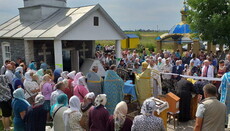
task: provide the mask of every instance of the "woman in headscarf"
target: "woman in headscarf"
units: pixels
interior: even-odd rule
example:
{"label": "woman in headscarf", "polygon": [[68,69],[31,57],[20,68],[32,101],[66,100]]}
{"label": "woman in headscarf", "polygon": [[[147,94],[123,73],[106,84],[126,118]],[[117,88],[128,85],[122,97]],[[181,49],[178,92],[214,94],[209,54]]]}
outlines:
{"label": "woman in headscarf", "polygon": [[54,90],[54,88],[53,90],[55,84],[53,84],[55,83],[51,80],[50,75],[47,74],[43,76],[43,78],[42,82],[40,86],[41,86],[41,91],[42,95],[44,95],[45,100],[44,104],[44,108],[47,112],[47,120],[49,121],[50,116],[49,112],[51,107],[50,106],[50,101],[51,95]]}
{"label": "woman in headscarf", "polygon": [[18,70],[14,73],[15,77],[13,80],[13,85],[12,85],[14,90],[16,90],[18,88],[24,88],[22,81],[23,83],[23,74],[22,70]]}
{"label": "woman in headscarf", "polygon": [[[76,71],[71,71],[71,72],[67,74],[68,85],[67,86],[68,89],[65,90],[68,91],[69,88],[70,93],[70,97],[73,96],[73,92],[74,88],[72,84],[72,83],[74,80],[75,74],[76,76]],[[68,93],[68,92],[64,92],[67,93]]]}
{"label": "woman in headscarf", "polygon": [[107,96],[107,101],[108,99],[106,106],[106,107],[110,114],[113,114],[115,108],[118,103],[123,100],[123,90],[124,84],[123,80],[119,77],[115,71],[116,70],[116,66],[114,65],[112,65],[109,70],[106,71],[106,73],[104,81],[104,94],[108,95]]}
{"label": "woman in headscarf", "polygon": [[72,96],[70,99],[69,104],[70,108],[65,111],[64,110],[63,117],[63,118],[65,126],[65,131],[83,131],[83,129],[80,125],[80,121],[82,117],[82,115],[80,111],[80,101],[78,97],[76,96]]}
{"label": "woman in headscarf", "polygon": [[44,70],[43,69],[39,69],[36,73],[39,79],[39,81],[42,81],[42,77],[44,76]]}
{"label": "woman in headscarf", "polygon": [[156,106],[155,102],[151,99],[146,99],[143,104],[141,110],[141,114],[143,115],[139,115],[134,118],[132,128],[131,130],[134,131],[142,131],[140,130],[147,131],[162,131],[166,130],[164,128],[163,120],[161,118],[154,116],[154,111],[156,110]]}
{"label": "woman in headscarf", "polygon": [[88,131],[89,129],[89,111],[93,109],[95,107],[93,106],[94,102],[95,96],[93,92],[89,92],[88,95],[87,93],[84,99],[84,101],[81,105],[81,112],[83,113],[82,118],[80,122],[81,127]]}
{"label": "woman in headscarf", "polygon": [[62,80],[68,79],[68,76],[66,76],[70,73],[68,71],[64,71],[60,74],[62,75],[58,78],[57,82],[64,81]]}
{"label": "woman in headscarf", "polygon": [[82,72],[78,72],[75,76],[73,81],[72,84],[73,88],[74,87],[78,85],[78,81],[81,76],[83,76],[83,73]]}
{"label": "woman in headscarf", "polygon": [[25,118],[27,108],[30,106],[30,105],[25,98],[24,91],[22,88],[17,88],[19,89],[16,89],[13,93],[14,98],[12,102],[12,106],[14,114],[14,121],[13,119],[14,127],[14,131],[24,131],[25,129],[24,116]]}
{"label": "woman in headscarf", "polygon": [[30,102],[28,103],[33,104],[35,97],[40,90],[38,83],[35,81],[35,77],[33,77],[34,73],[31,71],[29,71],[25,73],[25,79],[23,85],[24,85],[25,93],[25,98]]}
{"label": "woman in headscarf", "polygon": [[106,131],[106,124],[109,118],[109,113],[104,106],[105,106],[105,105],[107,101],[106,94],[101,94],[97,96],[95,100],[95,105],[94,109],[90,110],[89,115],[89,130],[92,131]]}
{"label": "woman in headscarf", "polygon": [[56,104],[55,104],[51,107],[51,111],[50,112],[51,116],[53,119],[53,127],[54,131],[63,131],[65,130],[65,126],[63,118],[63,115],[64,111],[68,109],[68,98],[66,94],[61,94],[61,95],[57,97],[57,101]]}
{"label": "woman in headscarf", "polygon": [[118,103],[115,109],[114,114],[113,116],[110,116],[109,121],[107,123],[107,131],[131,131],[132,123],[132,121],[128,118],[126,116],[128,111],[128,107],[126,103],[124,101],[120,101],[122,102]]}
{"label": "woman in headscarf", "polygon": [[35,70],[37,70],[36,67],[35,62],[33,60],[29,65],[28,69],[29,68],[31,70],[37,71]]}
{"label": "woman in headscarf", "polygon": [[78,96],[78,97],[82,103],[84,101],[84,97],[85,97],[87,93],[89,93],[86,82],[86,80],[85,76],[83,76],[78,79],[78,84],[75,86],[74,91],[74,95]]}
{"label": "woman in headscarf", "polygon": [[43,107],[43,105],[45,101],[45,97],[41,94],[39,93],[35,98],[35,102],[33,106],[29,107],[25,118],[26,127],[26,131],[45,131],[46,127],[46,124],[47,112]]}
{"label": "woman in headscarf", "polygon": [[54,70],[54,81],[56,84],[58,79],[61,75],[62,71],[62,69],[58,68]]}

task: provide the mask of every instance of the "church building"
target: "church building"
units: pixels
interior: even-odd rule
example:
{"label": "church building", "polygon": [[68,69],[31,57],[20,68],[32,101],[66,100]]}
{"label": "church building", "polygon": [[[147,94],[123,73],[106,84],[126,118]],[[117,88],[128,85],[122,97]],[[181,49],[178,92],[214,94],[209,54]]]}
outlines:
{"label": "church building", "polygon": [[19,9],[19,15],[14,17],[6,22],[0,25],[0,64],[3,65],[4,61],[8,59],[14,61],[18,58],[24,59],[28,65],[32,60],[37,62],[44,61],[53,68],[61,68],[64,70],[75,70],[79,71],[79,66],[83,64],[86,58],[93,58],[95,53],[95,40],[112,40],[116,41],[116,54],[117,58],[121,58],[121,40],[127,38],[120,28],[99,4],[95,5],[85,6],[73,8],[66,7],[66,0],[24,0],[24,7]]}

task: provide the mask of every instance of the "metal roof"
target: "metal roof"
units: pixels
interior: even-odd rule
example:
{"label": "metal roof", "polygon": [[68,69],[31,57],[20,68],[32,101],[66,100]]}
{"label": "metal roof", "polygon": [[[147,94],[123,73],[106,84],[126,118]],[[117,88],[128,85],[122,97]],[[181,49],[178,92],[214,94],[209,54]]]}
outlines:
{"label": "metal roof", "polygon": [[39,21],[33,22],[21,23],[19,15],[0,25],[0,38],[9,38],[30,39],[54,39],[58,37],[64,33],[69,29],[71,29],[73,25],[75,25],[80,22],[90,14],[94,11],[98,9],[102,12],[115,29],[121,36],[125,38],[127,36],[125,36],[120,28],[104,10],[99,4],[96,5],[73,8],[61,8],[47,18]]}
{"label": "metal roof", "polygon": [[140,38],[135,34],[127,34],[125,35],[129,38]]}

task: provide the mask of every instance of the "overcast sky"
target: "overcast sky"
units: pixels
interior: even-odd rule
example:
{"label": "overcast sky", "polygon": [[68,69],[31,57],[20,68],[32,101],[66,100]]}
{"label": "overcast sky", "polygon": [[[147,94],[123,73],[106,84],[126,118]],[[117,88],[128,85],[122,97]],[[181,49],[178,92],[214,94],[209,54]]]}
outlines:
{"label": "overcast sky", "polygon": [[[67,3],[68,7],[75,7],[89,5],[97,4],[99,3],[123,30],[147,29],[157,29],[157,24],[159,28],[160,29],[168,30],[175,24],[180,22],[181,18],[180,10],[183,6],[183,0],[67,0]],[[18,8],[23,7],[23,0],[0,0],[0,23],[2,23],[15,16],[19,14],[18,9]]]}

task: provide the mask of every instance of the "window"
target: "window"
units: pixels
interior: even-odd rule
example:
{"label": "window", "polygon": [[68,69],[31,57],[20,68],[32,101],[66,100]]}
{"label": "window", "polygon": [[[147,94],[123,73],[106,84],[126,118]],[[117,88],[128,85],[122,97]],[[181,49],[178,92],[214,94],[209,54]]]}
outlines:
{"label": "window", "polygon": [[99,26],[99,17],[94,17],[94,26]]}
{"label": "window", "polygon": [[10,44],[11,43],[5,42],[4,42],[0,45],[2,46],[2,50],[3,62],[6,60],[10,60],[11,58]]}

